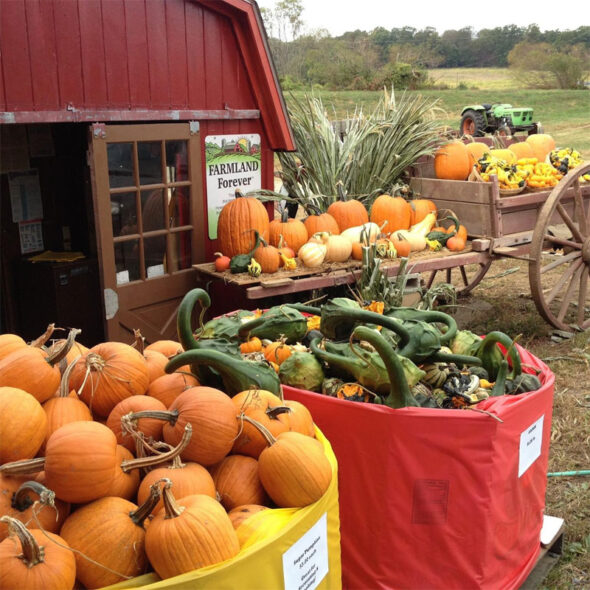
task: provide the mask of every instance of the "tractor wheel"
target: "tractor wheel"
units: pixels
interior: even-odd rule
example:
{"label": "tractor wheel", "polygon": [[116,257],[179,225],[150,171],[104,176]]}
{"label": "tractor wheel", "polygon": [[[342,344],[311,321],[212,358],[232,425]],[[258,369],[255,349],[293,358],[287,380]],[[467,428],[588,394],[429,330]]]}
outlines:
{"label": "tractor wheel", "polygon": [[463,114],[460,125],[460,135],[470,135],[474,137],[484,137],[486,125],[484,115],[477,111],[469,109]]}
{"label": "tractor wheel", "polygon": [[499,126],[497,130],[497,135],[503,137],[511,137],[514,133],[514,129],[505,123],[504,125]]}

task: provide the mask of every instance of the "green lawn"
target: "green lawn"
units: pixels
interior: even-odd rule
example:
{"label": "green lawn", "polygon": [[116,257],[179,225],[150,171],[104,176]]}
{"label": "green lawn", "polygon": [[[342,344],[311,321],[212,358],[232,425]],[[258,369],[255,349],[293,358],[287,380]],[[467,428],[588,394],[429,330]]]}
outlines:
{"label": "green lawn", "polygon": [[[484,102],[500,102],[509,103],[515,106],[525,106],[534,108],[534,119],[542,123],[546,132],[551,134],[559,147],[575,147],[585,159],[590,160],[590,91],[584,90],[484,90],[466,90],[451,89],[419,91],[422,95],[436,101],[437,111],[437,118],[454,129],[458,129],[462,106]],[[383,93],[376,91],[319,91],[326,107],[334,108],[334,118],[344,118],[353,112],[356,106],[362,106],[365,112],[370,112]],[[292,96],[301,97],[304,92],[295,92]],[[290,94],[285,92],[285,99],[289,102]]]}

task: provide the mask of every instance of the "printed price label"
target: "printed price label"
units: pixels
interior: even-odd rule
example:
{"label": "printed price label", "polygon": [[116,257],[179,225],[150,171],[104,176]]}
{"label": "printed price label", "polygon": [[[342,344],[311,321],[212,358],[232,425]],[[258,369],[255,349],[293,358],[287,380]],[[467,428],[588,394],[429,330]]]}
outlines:
{"label": "printed price label", "polygon": [[328,559],[327,524],[327,515],[325,512],[320,519],[294,544],[283,554],[284,590],[314,590],[327,574],[329,569]]}
{"label": "printed price label", "polygon": [[522,432],[520,438],[519,461],[519,466],[518,477],[522,476],[541,454],[544,416],[542,416],[528,428]]}

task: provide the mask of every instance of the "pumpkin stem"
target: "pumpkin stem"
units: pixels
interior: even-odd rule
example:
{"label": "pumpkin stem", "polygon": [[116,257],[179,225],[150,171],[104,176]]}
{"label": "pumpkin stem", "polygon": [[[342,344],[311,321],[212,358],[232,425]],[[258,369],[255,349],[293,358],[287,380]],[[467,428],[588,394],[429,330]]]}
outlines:
{"label": "pumpkin stem", "polygon": [[[179,455],[189,444],[192,434],[192,424],[186,423],[183,435],[177,447],[169,451],[155,456],[145,457],[128,460],[124,460],[121,464],[122,471],[126,473],[132,469],[143,468],[153,465],[163,463],[168,461]],[[122,417],[122,421],[131,416],[144,413],[149,413],[149,411],[132,413]],[[176,418],[178,414],[176,411]]]}
{"label": "pumpkin stem", "polygon": [[69,364],[66,368],[62,375],[58,392],[58,397],[64,398],[68,396],[70,392],[69,385],[69,379],[72,371],[75,365],[77,364],[79,357],[78,357]]}
{"label": "pumpkin stem", "polygon": [[27,459],[10,462],[4,464],[0,466],[0,473],[11,476],[32,474],[43,470],[45,463],[45,457],[39,457],[41,458]]}
{"label": "pumpkin stem", "polygon": [[246,415],[242,412],[238,418],[247,422],[251,424],[258,429],[260,433],[264,436],[269,446],[270,446],[278,441],[269,430],[262,424]]}
{"label": "pumpkin stem", "polygon": [[287,406],[276,406],[272,408],[268,408],[265,412],[270,419],[276,419],[279,415],[287,413],[291,413],[291,408]]}
{"label": "pumpkin stem", "polygon": [[135,340],[133,344],[132,343],[132,347],[136,348],[140,354],[144,355],[145,342],[145,338],[142,335],[140,330],[138,329],[134,329],[133,331]]}
{"label": "pumpkin stem", "polygon": [[49,364],[54,366],[67,356],[68,353],[71,349],[75,342],[76,336],[81,333],[81,329],[71,329],[68,334],[66,339],[62,346],[58,348],[55,352],[49,355],[46,359]]}
{"label": "pumpkin stem", "polygon": [[47,488],[39,482],[31,480],[23,483],[15,493],[11,501],[11,507],[21,512],[26,511],[34,502],[28,494],[29,490],[35,493],[39,496],[39,502],[44,505],[52,507],[57,513],[57,509],[55,505],[55,493]]}
{"label": "pumpkin stem", "polygon": [[[164,480],[160,479],[150,486],[150,493],[147,499],[135,510],[130,512],[129,515],[132,521],[139,527],[144,528],[144,522],[150,515],[160,500],[162,495],[160,483]],[[163,481],[171,481],[166,479]]]}
{"label": "pumpkin stem", "polygon": [[185,509],[185,507],[179,505],[176,500],[171,490],[172,485],[172,481],[164,479],[161,481],[166,481],[162,493],[162,499],[164,507],[166,519],[179,517]]}
{"label": "pumpkin stem", "polygon": [[37,338],[30,343],[30,346],[40,348],[50,339],[52,335],[55,330],[55,323],[50,323],[47,328],[46,331]]}
{"label": "pumpkin stem", "polygon": [[6,523],[11,533],[17,536],[21,543],[23,553],[19,557],[26,565],[29,568],[44,562],[44,548],[37,543],[33,536],[22,522],[9,516],[1,516],[0,521]]}

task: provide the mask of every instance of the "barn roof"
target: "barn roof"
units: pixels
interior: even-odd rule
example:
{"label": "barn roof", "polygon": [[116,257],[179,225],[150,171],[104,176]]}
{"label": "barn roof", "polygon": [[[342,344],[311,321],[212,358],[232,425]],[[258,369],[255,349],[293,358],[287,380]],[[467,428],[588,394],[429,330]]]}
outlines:
{"label": "barn roof", "polygon": [[254,0],[137,0],[82,0],[31,2],[27,0],[4,1],[0,13],[0,123],[69,122],[172,120],[210,120],[261,119],[271,150],[295,150],[287,111],[270,52],[258,5]]}

